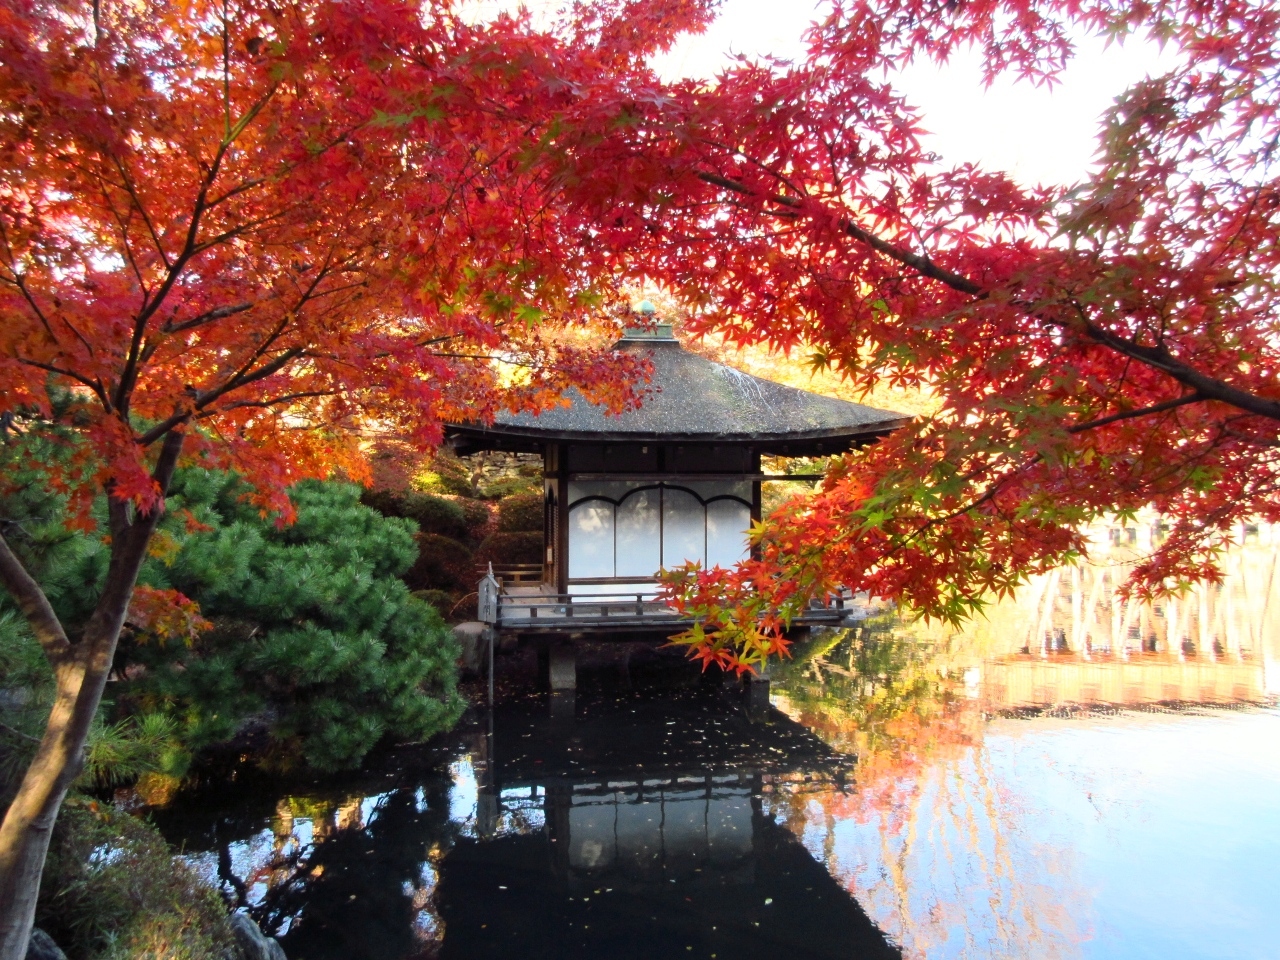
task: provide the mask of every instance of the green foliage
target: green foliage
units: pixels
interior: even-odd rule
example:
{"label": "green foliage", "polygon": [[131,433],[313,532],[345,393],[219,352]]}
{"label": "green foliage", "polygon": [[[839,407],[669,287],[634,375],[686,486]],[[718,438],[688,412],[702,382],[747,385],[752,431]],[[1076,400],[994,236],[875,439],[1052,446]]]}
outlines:
{"label": "green foliage", "polygon": [[537,564],[542,562],[543,544],[543,536],[541,532],[501,532],[490,535],[483,541],[475,556],[478,565],[492,563],[496,565],[521,564]]}
{"label": "green foliage", "polygon": [[55,827],[41,887],[36,923],[53,937],[71,960],[215,960],[234,956],[232,938],[221,898],[173,855],[156,829],[133,816],[73,796],[66,802]]}
{"label": "green foliage", "polygon": [[[292,752],[320,770],[354,766],[382,736],[419,741],[453,724],[462,706],[455,690],[456,642],[437,612],[411,595],[401,577],[417,558],[412,521],[382,516],[359,503],[360,489],[350,484],[309,482],[292,490],[297,522],[283,527],[246,502],[247,488],[230,473],[183,468],[175,477],[167,510],[139,580],[144,586],[175,590],[196,601],[215,627],[188,647],[130,628],[122,637],[114,668],[129,679],[113,684],[115,703],[95,728],[89,747],[88,781],[104,786],[151,772],[180,777],[193,753],[230,740],[255,721],[264,726],[282,755]],[[0,490],[0,515],[9,520],[8,538],[22,554],[70,631],[88,617],[105,574],[107,554],[101,538],[69,529],[65,501],[51,491],[41,464],[66,453],[54,437],[27,437],[3,447],[4,488]],[[0,595],[0,659],[6,691],[0,736],[6,782],[20,771],[48,711],[49,668],[8,595]],[[448,501],[416,494],[417,511],[465,532],[465,513]],[[450,561],[470,572],[470,554],[450,539]]]}
{"label": "green foliage", "polygon": [[541,481],[534,478],[517,475],[504,477],[484,487],[481,491],[481,496],[486,499],[493,500],[499,500],[516,495],[530,493],[540,490],[542,485]]}
{"label": "green foliage", "polygon": [[[53,465],[69,471],[72,440],[58,428],[46,425],[0,444],[0,517],[5,523],[5,538],[26,568],[40,584],[57,611],[69,635],[73,635],[91,614],[97,591],[84,589],[86,584],[97,584],[105,578],[109,550],[100,538],[87,536],[68,527],[66,497],[56,492],[49,476]],[[25,620],[18,614],[7,591],[0,591],[0,620],[12,611],[25,632]],[[11,628],[0,622],[0,634]]]}
{"label": "green foliage", "polygon": [[422,493],[453,495],[463,497],[473,497],[475,493],[467,465],[457,457],[442,449],[432,458],[427,468],[413,477],[413,486]]}
{"label": "green foliage", "polygon": [[447,591],[435,589],[412,590],[412,595],[435,609],[443,615],[447,616],[455,603],[455,596]]}
{"label": "green foliage", "polygon": [[32,635],[24,617],[16,609],[0,609],[0,685],[3,689],[15,692],[21,690],[29,691],[50,686],[53,676],[48,661]]}
{"label": "green foliage", "polygon": [[[34,754],[37,740],[43,731],[52,702],[53,682],[51,667],[23,619],[11,609],[0,613],[0,676],[3,680],[3,697],[0,701],[0,807],[7,803]],[[176,726],[169,718],[155,715],[126,719],[108,726],[99,714],[91,728],[85,751],[85,766],[77,782],[83,787],[108,787],[131,781],[146,773],[181,774],[185,768],[185,753],[176,736]]]}
{"label": "green foliage", "polygon": [[171,717],[161,714],[148,714],[136,717],[128,717],[112,725],[99,722],[90,736],[85,753],[85,768],[82,778],[97,787],[111,787],[131,782],[148,773],[158,773],[171,777],[180,777],[186,772],[187,755],[178,735],[178,725]]}
{"label": "green foliage", "polygon": [[[121,703],[141,714],[162,713],[177,722],[182,739],[193,752],[232,739],[250,719],[263,725],[283,756],[299,753],[314,769],[329,770],[355,766],[380,739],[422,740],[452,725],[462,708],[455,690],[456,641],[435,610],[413,597],[400,577],[414,564],[416,553],[411,522],[382,516],[359,503],[360,489],[350,484],[306,482],[290,492],[297,511],[296,523],[284,527],[262,518],[242,500],[243,488],[233,475],[205,470],[182,470],[174,480],[167,532],[177,541],[177,550],[147,562],[142,579],[151,586],[176,589],[196,600],[215,627],[190,646],[160,644],[144,636],[121,648],[125,664],[144,668],[122,686]],[[190,533],[174,531],[184,510],[209,529]]]}
{"label": "green foliage", "polygon": [[544,498],[538,490],[511,495],[501,501],[498,508],[498,531],[506,533],[511,532],[542,532],[544,525]]}

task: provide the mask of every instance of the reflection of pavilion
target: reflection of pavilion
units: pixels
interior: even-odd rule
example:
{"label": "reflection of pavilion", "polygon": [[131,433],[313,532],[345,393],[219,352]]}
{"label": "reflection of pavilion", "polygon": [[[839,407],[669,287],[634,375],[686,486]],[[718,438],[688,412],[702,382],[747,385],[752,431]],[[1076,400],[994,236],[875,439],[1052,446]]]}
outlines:
{"label": "reflection of pavilion", "polygon": [[[436,904],[446,929],[443,956],[598,957],[896,957],[900,955],[795,837],[763,810],[762,797],[777,780],[817,780],[827,787],[851,773],[849,758],[836,754],[798,725],[772,710],[755,722],[708,700],[655,702],[625,700],[585,705],[576,719],[545,717],[545,707],[498,711],[486,773],[481,778],[476,839],[460,840],[442,863]],[[526,810],[539,808],[545,825],[542,833],[498,836],[508,809]]]}

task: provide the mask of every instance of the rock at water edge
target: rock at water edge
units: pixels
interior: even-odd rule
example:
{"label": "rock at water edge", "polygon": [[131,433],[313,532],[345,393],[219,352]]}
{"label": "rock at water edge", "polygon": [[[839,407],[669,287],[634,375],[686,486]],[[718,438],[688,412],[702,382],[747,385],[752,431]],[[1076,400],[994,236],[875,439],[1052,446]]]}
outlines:
{"label": "rock at water edge", "polygon": [[484,672],[488,649],[490,625],[478,621],[459,623],[452,628],[461,649],[459,664],[462,672],[467,675],[477,675]]}
{"label": "rock at water edge", "polygon": [[30,937],[25,960],[67,960],[66,956],[49,935],[39,928],[34,928]]}
{"label": "rock at water edge", "polygon": [[234,913],[228,918],[238,949],[240,960],[288,960],[279,942],[273,938],[266,936],[250,917],[242,913]]}

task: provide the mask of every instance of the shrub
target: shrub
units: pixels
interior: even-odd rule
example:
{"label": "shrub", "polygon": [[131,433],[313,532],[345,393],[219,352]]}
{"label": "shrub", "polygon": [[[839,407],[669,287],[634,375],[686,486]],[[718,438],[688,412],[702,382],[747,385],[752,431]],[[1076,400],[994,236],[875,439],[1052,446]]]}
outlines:
{"label": "shrub", "polygon": [[475,564],[472,552],[463,544],[453,539],[435,534],[419,534],[416,538],[419,554],[413,566],[403,577],[411,589],[452,591],[474,588]]}
{"label": "shrub", "polygon": [[447,615],[454,602],[454,594],[443,590],[435,589],[421,589],[412,591],[414,597],[429,605],[443,616]]}
{"label": "shrub", "polygon": [[542,482],[536,478],[513,476],[508,476],[497,480],[481,489],[481,495],[484,499],[498,500],[515,495],[531,493],[542,489]]}
{"label": "shrub", "polygon": [[473,499],[461,499],[455,501],[464,512],[468,535],[473,540],[480,540],[490,532],[489,528],[493,519],[493,512],[491,506],[485,502]]}
{"label": "shrub", "polygon": [[[301,757],[319,770],[355,766],[385,734],[418,741],[451,726],[463,708],[456,691],[457,641],[436,611],[412,597],[401,578],[417,560],[412,522],[383,516],[360,503],[361,489],[351,484],[306,482],[291,489],[297,522],[281,527],[246,500],[247,487],[231,473],[185,467],[176,473],[167,510],[139,579],[140,585],[184,593],[215,626],[189,645],[132,627],[123,634],[114,665],[124,679],[112,685],[115,702],[106,712],[98,780],[116,779],[122,765],[180,777],[194,752],[229,741],[253,723],[261,725],[280,756]],[[30,484],[17,469],[8,471],[0,515],[26,518],[16,546],[25,553],[57,613],[72,628],[86,619],[107,570],[102,540],[66,528],[64,503],[35,477]],[[0,591],[0,662],[5,668],[4,686],[34,684],[41,668],[27,628]],[[0,762],[15,752],[4,748],[30,742],[0,729]],[[26,733],[27,721],[8,709],[5,723]],[[456,519],[466,520],[462,509],[433,497]],[[453,560],[470,573],[470,554],[458,545],[464,556]]]}
{"label": "shrub", "polygon": [[155,586],[175,588],[195,600],[216,626],[191,645],[157,643],[144,636],[121,647],[124,661],[146,668],[120,685],[121,704],[140,713],[164,713],[178,721],[180,737],[192,752],[232,739],[250,720],[263,723],[280,756],[302,756],[313,768],[328,770],[355,766],[384,735],[419,741],[452,725],[462,708],[455,690],[457,643],[437,612],[411,596],[401,577],[415,562],[414,535],[406,520],[383,517],[359,503],[360,489],[350,484],[307,482],[292,489],[297,522],[281,529],[243,502],[239,483],[231,474],[186,469],[175,476],[171,513],[186,511],[211,529],[185,535],[173,556],[147,563],[143,580]]}
{"label": "shrub", "polygon": [[47,931],[72,960],[207,960],[234,957],[232,937],[221,897],[173,854],[156,828],[128,814],[73,796],[65,803],[55,827],[42,880],[36,924]]}
{"label": "shrub", "polygon": [[484,540],[477,551],[475,557],[477,567],[491,562],[495,565],[526,564],[540,564],[543,559],[543,536],[541,532],[500,532],[491,535]]}
{"label": "shrub", "polygon": [[470,468],[457,457],[446,451],[439,451],[431,460],[429,464],[413,478],[413,486],[419,491],[430,494],[450,494],[465,497],[474,497]]}
{"label": "shrub", "polygon": [[465,538],[468,532],[467,515],[463,508],[453,501],[428,494],[414,492],[400,493],[378,490],[365,490],[361,495],[361,502],[386,516],[413,520],[423,533],[434,533],[455,538]]}
{"label": "shrub", "polygon": [[498,508],[498,532],[542,532],[544,525],[544,498],[540,492],[531,492],[513,495],[501,501]]}
{"label": "shrub", "polygon": [[461,539],[467,535],[468,527],[466,513],[456,502],[427,494],[413,494],[408,499],[409,518],[416,520],[422,533],[434,533]]}

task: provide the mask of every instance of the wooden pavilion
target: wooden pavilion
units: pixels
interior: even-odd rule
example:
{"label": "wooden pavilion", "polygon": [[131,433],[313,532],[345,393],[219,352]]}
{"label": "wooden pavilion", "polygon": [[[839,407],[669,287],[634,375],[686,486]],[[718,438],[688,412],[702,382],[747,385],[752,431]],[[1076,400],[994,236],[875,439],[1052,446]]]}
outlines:
{"label": "wooden pavilion", "polygon": [[[628,329],[615,350],[648,356],[654,366],[649,396],[640,408],[614,416],[574,392],[568,405],[537,414],[500,415],[493,424],[459,424],[446,431],[458,455],[494,450],[542,454],[544,469],[545,519],[543,564],[532,567],[502,566],[480,584],[480,619],[503,631],[522,633],[590,633],[643,630],[672,632],[684,625],[675,612],[655,599],[657,571],[695,560],[706,566],[730,566],[747,556],[749,524],[760,517],[762,481],[797,478],[763,474],[761,456],[810,457],[833,455],[876,441],[909,420],[902,415],[820,395],[755,377],[688,351],[673,337],[669,324],[653,323]],[[839,622],[845,598],[834,597],[808,617],[809,622]],[[646,303],[640,309],[652,319],[653,308]]]}

